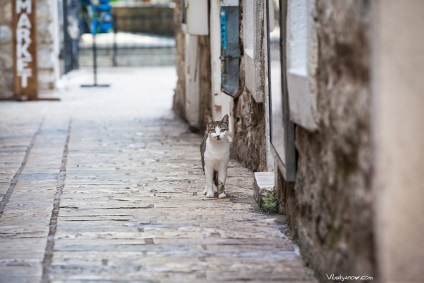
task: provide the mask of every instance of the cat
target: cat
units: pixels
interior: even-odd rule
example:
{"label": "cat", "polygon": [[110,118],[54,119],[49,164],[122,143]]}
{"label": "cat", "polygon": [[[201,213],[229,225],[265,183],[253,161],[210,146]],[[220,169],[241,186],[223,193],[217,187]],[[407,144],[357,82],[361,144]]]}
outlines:
{"label": "cat", "polygon": [[206,129],[205,134],[200,147],[202,166],[206,181],[204,193],[208,199],[214,197],[213,182],[217,188],[219,198],[226,198],[225,188],[225,184],[227,173],[227,168],[230,156],[230,144],[228,139],[229,119],[228,115],[224,116],[221,121],[214,121],[209,115],[205,115],[205,121],[207,126]]}

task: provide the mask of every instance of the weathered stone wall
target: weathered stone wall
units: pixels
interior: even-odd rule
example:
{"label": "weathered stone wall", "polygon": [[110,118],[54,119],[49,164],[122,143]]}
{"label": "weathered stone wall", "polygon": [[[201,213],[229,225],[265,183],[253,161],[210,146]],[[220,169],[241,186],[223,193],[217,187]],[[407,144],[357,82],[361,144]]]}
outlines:
{"label": "weathered stone wall", "polygon": [[[244,57],[242,56],[240,68],[240,95],[234,101],[234,138],[233,142],[232,155],[240,161],[245,166],[254,171],[267,171],[267,158],[265,126],[266,121],[265,117],[266,113],[264,103],[257,103],[250,92],[247,88],[245,83],[244,62]],[[243,0],[239,2],[240,11],[240,49],[244,50],[243,43]],[[260,62],[264,62],[265,58],[264,53],[265,51],[263,42],[258,42],[261,47],[261,52],[258,58]],[[261,79],[265,80],[264,76],[265,72],[262,69]],[[261,40],[264,40],[265,36],[260,36]],[[260,33],[264,34],[263,27]],[[260,85],[265,86],[265,82]],[[260,18],[263,22],[264,17]],[[262,21],[261,27],[264,26]]]}
{"label": "weathered stone wall", "polygon": [[296,147],[298,151],[298,169],[295,185],[285,183],[280,174],[278,180],[280,201],[300,246],[302,253],[318,273],[318,277],[322,282],[326,281],[326,274],[359,275],[375,275],[373,220],[371,183],[370,108],[371,95],[370,78],[370,42],[369,35],[371,27],[370,1],[364,0],[335,1],[317,0],[315,21],[319,46],[318,55],[318,98],[319,128],[314,134],[297,126],[296,133]]}
{"label": "weathered stone wall", "polygon": [[182,21],[182,1],[175,1],[174,16],[175,35],[176,45],[176,65],[177,79],[173,101],[173,109],[176,114],[181,118],[185,119],[185,62],[185,37],[183,32],[181,23]]}
{"label": "weathered stone wall", "polygon": [[211,88],[211,57],[210,36],[199,36],[199,47],[200,51],[199,66],[200,72],[199,93],[200,97],[199,101],[200,105],[199,110],[199,123],[200,127],[198,130],[202,132],[205,130],[205,126],[204,118],[206,114],[211,115],[211,101],[212,97]]}
{"label": "weathered stone wall", "polygon": [[234,127],[234,135],[232,151],[233,157],[237,159],[245,166],[254,171],[266,171],[266,145],[264,137],[265,137],[265,111],[263,103],[256,103],[252,96],[243,84],[240,85],[244,87],[239,97],[234,100],[234,116],[235,120]]}
{"label": "weathered stone wall", "polygon": [[[200,127],[189,127],[193,132],[204,131],[204,118],[205,114],[211,114],[211,64],[210,41],[210,36],[198,36],[199,54],[198,60],[199,64],[199,75],[200,79],[199,84],[199,123]],[[182,8],[181,1],[176,1],[174,18],[176,45],[177,52],[176,57],[177,80],[173,102],[173,110],[180,118],[185,119],[186,107],[185,101],[186,97],[185,82],[185,35],[182,29]]]}
{"label": "weathered stone wall", "polygon": [[254,171],[266,171],[266,154],[264,137],[265,135],[265,128],[264,109],[262,103],[256,103],[250,93],[244,89],[239,98],[235,100],[235,107],[234,111],[235,115],[235,123],[234,127],[235,131],[233,143],[233,156],[239,160],[243,165]]}
{"label": "weathered stone wall", "polygon": [[12,42],[13,38],[12,29],[12,0],[2,0],[0,7],[0,99],[11,98],[13,95],[13,55]]}
{"label": "weathered stone wall", "polygon": [[54,68],[59,59],[58,54],[54,54],[54,44],[55,36],[53,17],[57,13],[51,0],[37,0],[37,39],[38,61],[38,71],[39,93],[52,90],[55,88],[56,77]]}

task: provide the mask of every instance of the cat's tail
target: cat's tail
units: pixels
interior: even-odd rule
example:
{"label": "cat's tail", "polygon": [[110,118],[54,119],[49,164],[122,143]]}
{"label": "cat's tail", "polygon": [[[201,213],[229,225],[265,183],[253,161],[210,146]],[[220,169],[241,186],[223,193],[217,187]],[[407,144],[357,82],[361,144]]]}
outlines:
{"label": "cat's tail", "polygon": [[218,187],[218,172],[216,171],[214,171],[213,176],[213,180],[216,187]]}

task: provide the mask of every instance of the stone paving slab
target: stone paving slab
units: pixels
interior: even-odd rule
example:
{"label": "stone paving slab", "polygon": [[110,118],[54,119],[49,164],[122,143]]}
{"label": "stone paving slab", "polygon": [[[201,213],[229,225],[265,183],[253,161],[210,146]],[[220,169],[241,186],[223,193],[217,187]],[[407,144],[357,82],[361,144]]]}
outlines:
{"label": "stone paving slab", "polygon": [[229,197],[209,199],[203,195],[204,178],[200,163],[199,148],[201,136],[189,132],[187,125],[174,116],[170,108],[176,72],[171,68],[148,68],[144,69],[111,69],[101,74],[99,80],[113,83],[111,88],[80,89],[78,85],[91,79],[86,69],[71,73],[68,77],[67,88],[56,95],[62,97],[62,102],[10,103],[0,104],[0,241],[0,282],[247,282],[316,282],[312,273],[304,264],[297,248],[285,233],[284,216],[259,214],[253,200],[253,174],[233,159],[229,164],[226,190]]}

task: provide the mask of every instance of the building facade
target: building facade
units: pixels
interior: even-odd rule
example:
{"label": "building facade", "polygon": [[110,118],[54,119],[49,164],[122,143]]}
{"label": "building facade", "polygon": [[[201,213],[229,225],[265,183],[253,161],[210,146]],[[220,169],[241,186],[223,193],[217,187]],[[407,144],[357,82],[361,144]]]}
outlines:
{"label": "building facade", "polygon": [[13,96],[13,80],[14,82],[13,73],[13,42],[12,23],[13,19],[12,10],[12,1],[7,1],[0,6],[0,98],[8,98]]}
{"label": "building facade", "polygon": [[[423,89],[424,61],[420,55],[424,50],[424,38],[419,35],[424,23],[420,13],[424,12],[424,4],[418,0],[403,4],[398,1],[332,1],[318,0],[298,1],[290,0],[244,1],[218,0],[202,1],[205,15],[196,20],[190,16],[194,0],[177,1],[176,25],[182,28],[177,28],[178,78],[173,108],[196,130],[203,129],[203,113],[211,113],[216,120],[228,113],[231,118],[232,156],[256,172],[273,172],[274,190],[279,202],[279,211],[286,215],[294,237],[298,242],[303,256],[315,270],[320,281],[327,282],[327,275],[368,276],[378,282],[416,282],[424,280],[418,264],[424,259],[422,241],[424,212],[420,202],[424,197],[419,177],[424,164],[424,135],[419,126],[424,117],[420,109],[424,106]],[[201,36],[190,31],[190,24],[207,26]],[[197,37],[197,43],[191,41],[190,37]],[[192,77],[202,81],[193,82]]]}
{"label": "building facade", "polygon": [[[58,80],[63,72],[61,66],[60,52],[63,47],[63,5],[67,5],[67,2],[52,0],[33,0],[21,1],[3,0],[0,9],[0,99],[33,99],[36,97],[18,97],[22,95],[16,92],[17,77],[22,77],[22,74],[26,74],[27,79],[34,78],[35,82],[33,84],[37,94],[44,94],[52,91],[55,87]],[[24,35],[33,30],[34,33],[28,41]],[[26,67],[19,71],[14,72],[15,68],[20,69],[23,63]],[[26,17],[31,20],[29,24],[25,22]],[[25,18],[19,19],[23,12]],[[33,70],[28,70],[29,65]],[[19,9],[20,15],[16,14]],[[19,32],[16,30],[20,28]]]}

